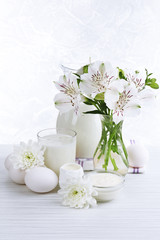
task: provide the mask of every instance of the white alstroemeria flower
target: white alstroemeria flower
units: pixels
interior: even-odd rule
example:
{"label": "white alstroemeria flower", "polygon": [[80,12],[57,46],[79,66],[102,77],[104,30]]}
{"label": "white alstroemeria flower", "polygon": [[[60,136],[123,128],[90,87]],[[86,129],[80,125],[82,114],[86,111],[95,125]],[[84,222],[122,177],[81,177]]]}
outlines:
{"label": "white alstroemeria flower", "polygon": [[93,188],[91,182],[90,183],[89,179],[79,178],[77,179],[73,178],[73,179],[67,182],[58,192],[61,196],[62,194],[62,204],[73,208],[88,208],[91,206],[96,206],[96,201],[94,197],[95,195],[96,197],[97,193]]}
{"label": "white alstroemeria flower", "polygon": [[138,98],[137,97],[138,91],[136,87],[133,83],[128,83],[126,80],[122,79],[118,79],[111,83],[107,90],[105,94],[105,102],[108,107],[112,110],[113,110],[113,119],[116,124],[123,120],[125,116],[134,116],[140,113],[140,106],[139,102],[140,102]]}
{"label": "white alstroemeria flower", "polygon": [[81,79],[80,88],[82,89],[82,93],[83,92],[89,96],[95,97],[98,94],[106,91],[107,88],[111,81],[115,79],[115,76],[117,76],[116,72],[117,70],[112,68],[111,64],[108,62],[105,63],[101,62],[97,62],[90,64],[88,67],[88,73],[85,73],[81,75]]}
{"label": "white alstroemeria flower", "polygon": [[41,144],[37,142],[33,142],[32,140],[29,140],[27,144],[23,142],[19,143],[21,144],[17,146],[14,146],[14,150],[12,155],[11,160],[13,163],[14,168],[18,169],[25,170],[32,168],[36,166],[44,166],[44,157],[45,147],[41,145]]}
{"label": "white alstroemeria flower", "polygon": [[127,70],[125,71],[125,75],[127,79],[128,82],[130,83],[134,83],[138,91],[139,92],[144,89],[145,85],[146,75],[146,73],[144,69],[140,71]]}
{"label": "white alstroemeria flower", "polygon": [[61,93],[57,94],[54,99],[55,105],[58,110],[63,113],[68,111],[72,109],[74,109],[74,110],[77,115],[79,108],[79,107],[81,100],[80,91],[77,82],[77,78],[74,74],[70,73],[69,74],[61,76],[59,80],[59,82],[54,82],[58,90],[60,90]]}

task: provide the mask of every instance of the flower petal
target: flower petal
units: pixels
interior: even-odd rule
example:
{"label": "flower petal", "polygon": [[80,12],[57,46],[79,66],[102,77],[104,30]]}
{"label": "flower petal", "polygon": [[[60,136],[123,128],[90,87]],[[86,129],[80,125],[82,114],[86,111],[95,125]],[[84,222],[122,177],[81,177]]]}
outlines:
{"label": "flower petal", "polygon": [[62,194],[62,204],[68,206],[75,208],[89,208],[89,206],[96,206],[96,201],[93,197],[95,193],[95,192],[90,181],[87,180],[89,179],[81,178],[72,178],[67,181],[58,192],[61,196]]}
{"label": "flower petal", "polygon": [[134,117],[140,114],[140,107],[141,109],[140,105],[134,104],[131,105],[125,108],[124,115],[124,117]]}
{"label": "flower petal", "polygon": [[82,91],[83,92],[89,96],[92,96],[93,98],[99,93],[105,92],[108,87],[109,83],[115,78],[114,73],[115,72],[110,63],[109,62],[105,63],[101,62],[97,62],[90,64],[88,67],[88,73],[82,74],[81,77],[82,82],[80,83],[80,87]]}
{"label": "flower petal", "polygon": [[56,95],[54,100],[56,108],[60,110],[62,112],[66,112],[72,109],[73,108],[76,114],[78,113],[79,105],[81,101],[80,91],[78,85],[77,80],[77,76],[76,76],[70,72],[66,75],[64,75],[59,78],[59,82],[55,82],[56,87],[59,89],[61,93]]}
{"label": "flower petal", "polygon": [[43,147],[40,143],[36,142],[34,142],[31,140],[29,140],[28,143],[21,142],[14,150],[12,156],[12,160],[14,168],[18,169],[25,170],[32,168],[36,166],[44,166],[44,155],[45,147]]}
{"label": "flower petal", "polygon": [[140,91],[138,95],[138,97],[144,106],[145,105],[153,105],[155,101],[155,95],[153,91],[154,90],[149,89],[145,89],[141,91]]}
{"label": "flower petal", "polygon": [[117,90],[113,89],[107,89],[105,95],[105,100],[104,100],[108,108],[113,109],[115,108],[116,104],[117,100],[118,102],[119,96],[119,92]]}
{"label": "flower petal", "polygon": [[117,90],[119,93],[122,93],[127,86],[128,86],[128,82],[126,80],[122,79],[118,79],[116,80],[111,82],[111,85],[110,83],[109,88]]}
{"label": "flower petal", "polygon": [[113,112],[113,119],[116,124],[117,124],[124,119],[123,111],[117,110]]}
{"label": "flower petal", "polygon": [[143,89],[145,86],[146,73],[144,69],[139,69],[135,71],[134,71],[130,69],[126,69],[125,72],[126,77],[128,82],[131,83],[133,83],[136,87],[138,91],[144,90]]}
{"label": "flower petal", "polygon": [[63,113],[68,111],[72,109],[73,108],[71,103],[71,99],[66,95],[62,93],[58,93],[58,95],[57,93],[54,99],[55,105],[55,106],[59,111]]}

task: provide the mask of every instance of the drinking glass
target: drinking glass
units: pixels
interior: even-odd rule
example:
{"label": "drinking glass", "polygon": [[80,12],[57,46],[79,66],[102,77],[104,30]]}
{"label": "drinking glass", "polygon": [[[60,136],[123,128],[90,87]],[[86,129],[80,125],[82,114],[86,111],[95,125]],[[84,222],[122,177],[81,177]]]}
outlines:
{"label": "drinking glass", "polygon": [[68,163],[75,162],[76,150],[76,132],[70,129],[65,129],[52,128],[48,129],[45,129],[37,133],[38,140],[42,145],[46,147],[45,154],[44,152],[45,164],[46,166],[51,169],[58,175],[59,175],[59,170],[62,165],[66,163]]}

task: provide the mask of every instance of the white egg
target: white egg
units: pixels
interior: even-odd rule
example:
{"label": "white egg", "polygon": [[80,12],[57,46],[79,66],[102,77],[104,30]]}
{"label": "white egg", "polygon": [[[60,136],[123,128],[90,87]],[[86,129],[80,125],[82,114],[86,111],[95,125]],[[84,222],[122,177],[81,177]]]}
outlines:
{"label": "white egg", "polygon": [[9,169],[9,176],[12,180],[14,182],[18,184],[25,184],[24,179],[25,175],[25,171],[20,169],[16,169],[11,165]]}
{"label": "white egg", "polygon": [[129,164],[131,167],[144,167],[147,162],[149,159],[149,154],[147,150],[144,146],[145,145],[139,144],[130,144],[132,145],[128,146],[127,150],[128,154],[128,158]]}
{"label": "white egg", "polygon": [[56,174],[50,169],[45,167],[34,167],[26,172],[25,179],[26,186],[31,190],[38,193],[43,193],[48,192],[52,190],[57,186],[58,182],[58,178]]}
{"label": "white egg", "polygon": [[7,170],[9,170],[9,169],[12,165],[11,158],[11,154],[7,156],[5,160],[4,165]]}

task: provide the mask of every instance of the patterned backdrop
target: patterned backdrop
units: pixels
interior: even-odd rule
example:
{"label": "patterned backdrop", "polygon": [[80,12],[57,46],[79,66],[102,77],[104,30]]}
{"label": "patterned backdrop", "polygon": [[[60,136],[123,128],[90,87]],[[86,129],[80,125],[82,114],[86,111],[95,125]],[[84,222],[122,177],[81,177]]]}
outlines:
{"label": "patterned backdrop", "polygon": [[[139,66],[146,67],[151,72],[155,72],[156,77],[160,79],[160,1],[152,0],[79,0],[0,0],[0,88],[1,92],[0,97],[0,143],[11,143],[36,137],[36,132],[41,129],[51,127],[55,127],[56,119],[58,113],[53,104],[53,100],[56,90],[53,84],[53,80],[57,80],[61,72],[60,63],[70,67],[77,68],[82,64],[88,63],[89,56],[93,60],[109,60],[115,65],[122,67],[125,66]],[[124,135],[128,138],[139,138],[147,144],[160,144],[160,99],[157,95],[157,104],[143,111],[142,115],[136,119],[127,120],[124,125]]]}

